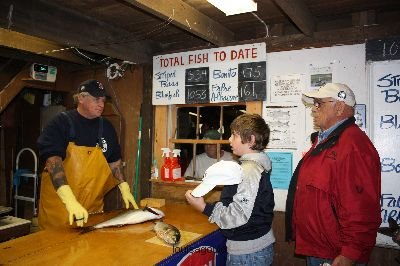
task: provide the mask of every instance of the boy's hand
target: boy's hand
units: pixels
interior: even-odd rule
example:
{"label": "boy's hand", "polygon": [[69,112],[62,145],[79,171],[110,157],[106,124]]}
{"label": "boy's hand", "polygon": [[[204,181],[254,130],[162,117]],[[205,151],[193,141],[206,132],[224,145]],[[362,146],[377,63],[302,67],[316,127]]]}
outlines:
{"label": "boy's hand", "polygon": [[203,197],[195,197],[191,194],[192,190],[188,190],[185,194],[186,199],[190,205],[194,207],[197,211],[202,212],[204,211],[206,204]]}

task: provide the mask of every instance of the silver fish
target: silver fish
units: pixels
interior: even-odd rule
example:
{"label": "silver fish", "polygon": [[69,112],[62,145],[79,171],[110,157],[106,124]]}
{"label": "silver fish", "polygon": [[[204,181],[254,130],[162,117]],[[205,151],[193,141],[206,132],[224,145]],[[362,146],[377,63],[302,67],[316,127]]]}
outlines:
{"label": "silver fish", "polygon": [[160,219],[164,217],[164,213],[160,210],[154,208],[146,207],[143,209],[129,210],[117,216],[106,221],[102,222],[90,227],[85,228],[82,233],[86,233],[96,229],[104,228],[109,227],[118,227],[131,224],[136,224],[151,220]]}
{"label": "silver fish", "polygon": [[180,240],[181,236],[180,232],[175,226],[162,222],[158,221],[160,222],[156,222],[153,230],[155,231],[156,235],[166,243],[172,245],[176,245]]}

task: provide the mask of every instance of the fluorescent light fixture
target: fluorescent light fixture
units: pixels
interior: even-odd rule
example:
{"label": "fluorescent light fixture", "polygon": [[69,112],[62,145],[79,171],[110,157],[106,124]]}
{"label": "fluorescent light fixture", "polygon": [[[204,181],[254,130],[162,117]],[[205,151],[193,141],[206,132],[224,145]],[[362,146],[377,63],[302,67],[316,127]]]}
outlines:
{"label": "fluorescent light fixture", "polygon": [[254,2],[254,0],[207,0],[208,2],[216,7],[226,14],[226,16],[227,16],[244,13],[257,11],[257,3]]}

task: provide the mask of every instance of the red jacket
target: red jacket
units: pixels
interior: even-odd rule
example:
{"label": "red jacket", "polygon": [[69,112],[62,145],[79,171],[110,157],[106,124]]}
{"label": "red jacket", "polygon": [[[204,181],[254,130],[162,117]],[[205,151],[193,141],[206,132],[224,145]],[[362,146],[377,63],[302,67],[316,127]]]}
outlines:
{"label": "red jacket", "polygon": [[316,257],[334,259],[339,254],[361,263],[366,263],[375,244],[377,231],[381,223],[380,210],[381,182],[381,172],[379,155],[368,137],[354,123],[354,118],[350,118],[331,133],[328,138],[314,148],[316,141],[299,164],[297,171],[297,183],[294,195],[292,225],[293,235],[296,242],[296,253]]}

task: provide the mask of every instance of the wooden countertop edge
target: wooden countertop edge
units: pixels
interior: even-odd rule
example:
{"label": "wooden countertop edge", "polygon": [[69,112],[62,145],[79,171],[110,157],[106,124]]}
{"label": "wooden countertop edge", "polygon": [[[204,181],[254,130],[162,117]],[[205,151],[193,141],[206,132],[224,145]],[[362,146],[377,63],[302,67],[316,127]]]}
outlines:
{"label": "wooden countertop edge", "polygon": [[[158,179],[149,179],[150,182],[159,185],[171,186],[180,187],[188,187],[192,188],[196,187],[201,183],[199,182],[193,182],[177,181],[171,182],[165,181]],[[223,186],[218,185],[213,189],[222,189]]]}

